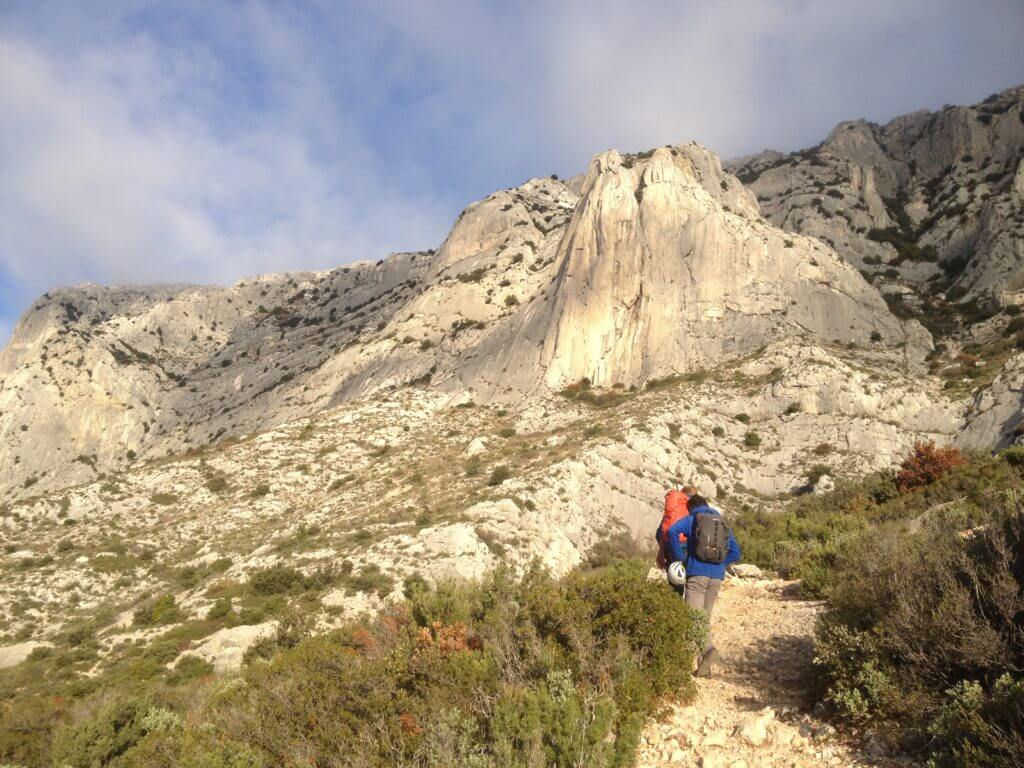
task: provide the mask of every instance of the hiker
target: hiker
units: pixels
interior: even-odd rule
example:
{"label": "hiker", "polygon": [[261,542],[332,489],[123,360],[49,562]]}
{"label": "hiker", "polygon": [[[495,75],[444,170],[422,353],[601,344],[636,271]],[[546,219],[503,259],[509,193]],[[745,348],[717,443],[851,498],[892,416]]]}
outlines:
{"label": "hiker", "polygon": [[656,564],[659,569],[666,570],[672,561],[672,556],[668,544],[668,531],[671,526],[683,517],[689,514],[688,505],[688,500],[691,495],[697,494],[697,489],[690,484],[680,489],[672,488],[665,494],[663,517],[655,533],[655,538],[658,545]]}
{"label": "hiker", "polygon": [[725,575],[726,566],[740,559],[740,549],[731,531],[722,518],[719,511],[711,507],[701,495],[693,494],[688,497],[688,514],[669,526],[667,538],[673,562],[682,562],[685,567],[685,599],[688,606],[701,611],[708,617],[709,627],[705,648],[700,653],[696,676],[708,677],[718,653],[714,646],[710,626],[712,612]]}

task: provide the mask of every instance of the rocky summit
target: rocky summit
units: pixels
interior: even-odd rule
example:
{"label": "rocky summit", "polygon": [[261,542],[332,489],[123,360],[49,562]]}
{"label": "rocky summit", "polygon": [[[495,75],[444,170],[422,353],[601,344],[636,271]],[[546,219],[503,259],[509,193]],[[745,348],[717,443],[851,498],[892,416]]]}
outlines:
{"label": "rocky summit", "polygon": [[[132,638],[131,608],[146,596],[172,591],[183,611],[201,615],[217,598],[211,579],[244,583],[253,571],[287,563],[308,575],[325,561],[346,563],[343,583],[322,597],[322,623],[384,604],[409,580],[478,575],[499,562],[540,560],[559,573],[580,562],[609,529],[648,536],[667,482],[692,482],[726,505],[753,507],[892,464],[921,439],[991,450],[1018,439],[1024,381],[1020,308],[1024,295],[1024,89],[1016,87],[975,105],[907,115],[886,124],[842,123],[817,147],[788,155],[772,151],[727,163],[693,142],[634,154],[601,152],[580,177],[534,179],[466,207],[441,247],[317,272],[261,275],[230,286],[74,287],[47,293],[24,314],[0,360],[0,531],[7,545],[0,561],[0,637],[9,641],[5,659],[26,655],[69,622],[111,604],[119,611],[108,645]],[[222,667],[235,663],[268,626],[204,645],[202,652]]]}

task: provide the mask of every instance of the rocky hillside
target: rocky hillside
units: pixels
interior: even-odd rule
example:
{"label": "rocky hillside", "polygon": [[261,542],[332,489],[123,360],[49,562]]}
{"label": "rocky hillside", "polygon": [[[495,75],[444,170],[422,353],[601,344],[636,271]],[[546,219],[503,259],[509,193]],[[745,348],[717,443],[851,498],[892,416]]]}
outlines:
{"label": "rocky hillside", "polygon": [[926,301],[936,294],[1002,304],[1015,303],[1024,283],[1024,86],[992,95],[979,105],[917,112],[897,118],[882,126],[862,120],[841,123],[817,146],[790,154],[768,151],[726,165],[755,194],[766,218],[781,228],[820,239],[890,291],[913,289],[916,301]]}
{"label": "rocky hillside", "polygon": [[202,287],[121,288],[77,287],[45,295],[24,315],[0,361],[0,499],[8,501],[86,481],[140,459],[171,455],[316,414],[347,400],[407,385],[426,385],[451,397],[518,406],[586,379],[596,386],[638,387],[653,379],[710,368],[782,339],[857,345],[875,343],[900,352],[903,366],[919,365],[932,343],[920,324],[894,317],[877,291],[835,251],[819,240],[782,231],[761,216],[755,199],[705,148],[690,144],[634,156],[611,151],[595,157],[585,177],[568,182],[543,178],[489,197],[465,209],[438,252],[408,253],[326,272],[260,276],[225,289]]}
{"label": "rocky hillside", "polygon": [[[1024,329],[1010,275],[1019,267],[1020,88],[974,106],[900,118],[884,127],[845,123],[815,150],[787,156],[769,153],[723,167],[711,152],[693,143],[633,155],[603,152],[574,180],[536,179],[468,206],[439,250],[402,254],[324,272],[260,276],[229,287],[68,288],[44,296],[25,314],[0,361],[0,525],[6,545],[0,565],[4,637],[26,653],[102,607],[125,633],[134,609],[156,594],[172,595],[185,615],[199,616],[225,590],[242,600],[255,627],[274,615],[244,585],[265,569],[287,567],[311,579],[323,563],[347,563],[313,609],[324,623],[398,595],[409,579],[478,574],[500,561],[524,564],[537,557],[559,573],[580,562],[597,543],[622,530],[648,537],[667,481],[693,482],[727,506],[755,509],[831,483],[831,476],[885,468],[921,439],[988,449],[1018,439],[1024,388]],[[938,215],[963,198],[957,217]],[[955,263],[969,239],[971,259]]]}
{"label": "rocky hillside", "polygon": [[657,521],[666,482],[694,482],[732,509],[760,507],[770,498],[830,484],[829,474],[854,475],[891,466],[918,440],[950,441],[960,424],[961,408],[943,399],[938,385],[901,372],[902,356],[882,347],[850,350],[844,344],[813,347],[782,341],[710,371],[649,381],[643,389],[574,387],[516,410],[461,401],[420,384],[349,402],[307,419],[171,457],[137,462],[131,469],[11,504],[1,524],[8,547],[0,560],[0,634],[24,653],[99,615],[109,616],[108,651],[125,639],[146,639],[148,629],[131,628],[133,611],[155,595],[173,594],[184,618],[199,619],[227,593],[249,617],[249,629],[235,628],[226,647],[217,638],[197,651],[218,664],[240,661],[235,634],[267,630],[274,611],[264,611],[265,597],[243,587],[270,568],[289,567],[311,576],[323,568],[345,571],[310,609],[326,625],[399,596],[409,580],[478,575],[500,563],[524,565],[536,557],[558,574],[580,563],[597,543],[625,531],[646,541]]}

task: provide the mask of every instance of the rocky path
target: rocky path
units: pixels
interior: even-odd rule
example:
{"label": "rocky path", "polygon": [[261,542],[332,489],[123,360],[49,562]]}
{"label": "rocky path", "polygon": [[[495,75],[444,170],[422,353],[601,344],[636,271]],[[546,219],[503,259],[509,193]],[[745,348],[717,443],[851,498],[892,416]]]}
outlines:
{"label": "rocky path", "polygon": [[813,630],[817,604],[790,597],[786,582],[731,580],[723,587],[712,625],[721,657],[712,678],[697,680],[698,695],[692,705],[673,705],[665,715],[649,724],[642,739],[638,765],[642,768],[660,768],[664,766],[696,766],[700,768],[808,768],[848,766],[905,767],[917,764],[904,758],[889,758],[876,740],[868,738],[864,744],[841,736],[830,726],[813,717],[808,710],[808,673],[811,669]]}

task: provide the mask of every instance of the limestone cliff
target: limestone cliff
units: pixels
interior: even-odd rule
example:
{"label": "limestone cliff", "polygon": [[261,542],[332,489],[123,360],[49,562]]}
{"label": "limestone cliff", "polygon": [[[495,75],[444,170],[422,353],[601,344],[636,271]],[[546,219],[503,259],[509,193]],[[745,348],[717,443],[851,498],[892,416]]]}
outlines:
{"label": "limestone cliff", "polygon": [[948,106],[937,112],[922,111],[899,117],[881,126],[862,120],[840,123],[819,146],[786,155],[771,151],[726,164],[755,193],[766,216],[779,227],[819,238],[833,246],[846,260],[871,274],[951,291],[953,295],[1008,303],[1024,288],[1024,195],[1020,192],[1024,154],[1024,86],[994,94],[978,105],[962,107]]}

